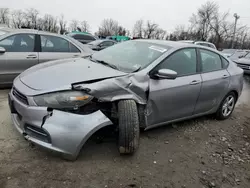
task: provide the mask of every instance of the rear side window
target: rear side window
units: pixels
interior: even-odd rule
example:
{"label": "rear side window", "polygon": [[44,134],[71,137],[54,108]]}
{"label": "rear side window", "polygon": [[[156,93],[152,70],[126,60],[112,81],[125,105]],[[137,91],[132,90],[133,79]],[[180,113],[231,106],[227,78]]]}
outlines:
{"label": "rear side window", "polygon": [[110,41],[106,41],[102,43],[101,42],[101,46],[103,46],[108,47],[113,45],[114,43]]}
{"label": "rear side window", "polygon": [[229,63],[225,58],[221,57],[222,59],[222,66],[223,68],[227,68],[229,64]]}
{"label": "rear side window", "polygon": [[207,72],[216,71],[222,69],[222,64],[221,59],[219,55],[211,51],[206,50],[202,49],[200,49],[201,61],[202,72]]}
{"label": "rear side window", "polygon": [[95,38],[89,35],[77,34],[73,36],[73,38],[83,40],[91,40],[91,41],[95,40]]}
{"label": "rear side window", "polygon": [[60,37],[53,36],[49,36],[41,35],[41,51],[44,52],[57,52],[76,53],[80,52],[75,46],[68,41]]}

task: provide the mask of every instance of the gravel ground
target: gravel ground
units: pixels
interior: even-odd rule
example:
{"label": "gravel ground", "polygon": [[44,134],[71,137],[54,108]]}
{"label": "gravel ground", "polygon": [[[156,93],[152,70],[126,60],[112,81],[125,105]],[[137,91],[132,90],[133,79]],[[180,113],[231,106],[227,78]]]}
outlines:
{"label": "gravel ground", "polygon": [[[35,187],[52,188],[62,188],[66,187],[71,188],[78,187],[87,188],[132,188],[145,188],[210,188],[214,187],[219,188],[250,188],[250,116],[249,112],[250,108],[250,78],[246,76],[245,81],[244,91],[234,112],[230,119],[223,121],[218,121],[209,116],[162,127],[141,133],[140,147],[137,153],[133,156],[119,156],[116,146],[115,137],[110,128],[103,129],[92,137],[84,147],[77,161],[73,162],[64,161],[55,154],[31,145],[18,134],[11,124],[7,102],[7,96],[8,90],[0,90],[0,188],[15,188],[20,187],[31,188]],[[101,139],[99,135],[104,135]]]}

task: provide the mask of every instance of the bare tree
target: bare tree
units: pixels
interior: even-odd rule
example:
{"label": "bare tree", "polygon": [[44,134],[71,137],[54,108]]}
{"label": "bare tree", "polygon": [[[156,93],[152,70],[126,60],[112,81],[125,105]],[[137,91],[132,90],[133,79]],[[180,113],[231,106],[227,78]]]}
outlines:
{"label": "bare tree", "polygon": [[35,28],[37,28],[37,23],[39,12],[39,11],[33,8],[29,9],[27,9],[25,13],[26,25],[26,27]]}
{"label": "bare tree", "polygon": [[208,38],[211,30],[211,26],[210,24],[211,22],[214,18],[214,14],[218,12],[218,6],[215,2],[211,1],[208,1],[198,9],[197,14],[193,14],[191,18],[190,17],[190,21],[192,25],[196,30],[200,37],[200,40],[202,40],[206,41]]}
{"label": "bare tree", "polygon": [[130,30],[126,30],[126,36],[130,36]]}
{"label": "bare tree", "polygon": [[227,18],[229,14],[228,12],[220,15],[219,12],[215,12],[213,20],[210,23],[211,29],[212,27],[212,32],[213,32],[215,37],[214,41],[213,41],[217,47],[218,48],[220,48],[220,43],[224,40],[226,40],[228,36],[228,33],[230,33],[229,35],[231,35],[230,29],[231,30],[232,29],[231,25],[227,20]]}
{"label": "bare tree", "polygon": [[166,36],[166,31],[160,28],[156,29],[156,30],[153,38],[158,39],[159,39],[163,40]]}
{"label": "bare tree", "polygon": [[0,8],[0,24],[5,24],[9,26],[9,20],[10,22],[9,13],[9,8]]}
{"label": "bare tree", "polygon": [[102,36],[106,36],[117,35],[119,30],[119,27],[118,22],[112,19],[105,19],[101,22],[101,26],[100,24],[98,31],[98,34]]}
{"label": "bare tree", "polygon": [[71,21],[70,25],[70,29],[73,31],[78,29],[79,22],[77,21],[79,20],[75,20],[75,19]]}
{"label": "bare tree", "polygon": [[60,32],[60,34],[64,34],[66,31],[66,25],[67,23],[64,19],[64,15],[61,15],[59,19],[60,30],[59,28]]}
{"label": "bare tree", "polygon": [[135,37],[142,38],[144,29],[143,27],[143,23],[144,23],[142,19],[139,20],[138,19],[134,25],[133,30],[133,36]]}
{"label": "bare tree", "polygon": [[43,20],[42,27],[41,26],[42,30],[43,30],[51,32],[56,32],[54,33],[58,32],[59,29],[57,25],[57,18],[56,18],[53,16],[49,14],[45,14],[42,20]]}
{"label": "bare tree", "polygon": [[120,26],[118,28],[118,35],[123,36],[127,35],[126,34],[126,29],[124,27]]}
{"label": "bare tree", "polygon": [[81,31],[86,32],[90,32],[90,26],[86,20],[85,20],[81,22]]}
{"label": "bare tree", "polygon": [[12,23],[14,28],[21,28],[22,25],[24,25],[24,17],[25,15],[23,11],[21,10],[13,10],[11,14],[12,16]]}
{"label": "bare tree", "polygon": [[144,30],[144,38],[149,38],[147,39],[153,38],[153,37],[155,33],[158,29],[158,24],[154,23],[150,23],[152,22],[148,20],[146,24],[146,26]]}

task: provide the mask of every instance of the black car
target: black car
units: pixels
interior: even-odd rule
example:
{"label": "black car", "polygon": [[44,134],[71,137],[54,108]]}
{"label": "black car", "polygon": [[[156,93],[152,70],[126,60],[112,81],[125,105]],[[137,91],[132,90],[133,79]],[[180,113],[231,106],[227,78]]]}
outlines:
{"label": "black car", "polygon": [[97,40],[98,38],[90,34],[83,33],[79,32],[80,33],[71,33],[67,34],[67,35],[72,37],[80,42],[84,44],[86,44],[93,41]]}
{"label": "black car", "polygon": [[112,46],[117,43],[116,41],[112,40],[105,39],[103,40],[96,40],[89,43],[88,44],[88,45],[92,50],[99,51],[108,47]]}

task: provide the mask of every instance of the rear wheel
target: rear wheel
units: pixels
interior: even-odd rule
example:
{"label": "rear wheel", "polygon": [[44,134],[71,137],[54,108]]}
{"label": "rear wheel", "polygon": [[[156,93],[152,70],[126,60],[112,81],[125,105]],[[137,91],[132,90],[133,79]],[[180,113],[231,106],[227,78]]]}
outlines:
{"label": "rear wheel", "polygon": [[217,112],[216,113],[216,118],[220,120],[223,120],[229,118],[233,111],[236,103],[236,95],[232,92],[230,92],[223,100]]}
{"label": "rear wheel", "polygon": [[139,126],[139,118],[138,113],[137,106],[134,100],[123,100],[118,102],[118,115],[119,123],[118,121],[119,127],[119,135],[118,139],[119,151],[122,154],[131,154],[135,152],[138,147],[139,143],[139,131],[140,133]]}

